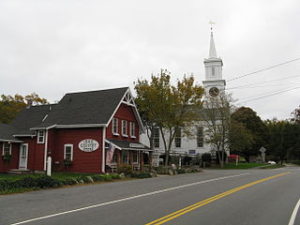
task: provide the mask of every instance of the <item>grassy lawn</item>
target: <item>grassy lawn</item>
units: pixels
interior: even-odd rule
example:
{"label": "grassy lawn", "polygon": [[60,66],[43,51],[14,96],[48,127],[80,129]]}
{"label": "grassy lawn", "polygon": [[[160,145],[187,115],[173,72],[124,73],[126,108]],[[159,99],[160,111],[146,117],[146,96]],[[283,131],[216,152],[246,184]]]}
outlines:
{"label": "grassy lawn", "polygon": [[220,168],[219,166],[215,167],[211,167],[211,168],[226,169],[247,169],[259,167],[267,165],[268,164],[262,163],[238,163],[238,165],[237,165],[234,163],[229,163],[224,165],[224,168]]}
{"label": "grassy lawn", "polygon": [[111,182],[122,178],[117,174],[99,174],[77,173],[53,173],[51,177],[46,176],[43,174],[19,174],[15,175],[11,174],[0,174],[0,195],[5,194],[18,193],[35,190],[50,188],[54,188],[73,185],[80,184],[84,184],[106,182]]}
{"label": "grassy lawn", "polygon": [[269,165],[259,168],[262,169],[273,169],[285,167],[285,165],[278,164],[272,165],[267,164]]}
{"label": "grassy lawn", "polygon": [[[13,181],[20,180],[24,178],[30,177],[35,178],[40,177],[45,175],[41,174],[0,174],[0,181],[2,180],[6,180]],[[81,176],[86,176],[95,175],[95,174],[77,173],[52,173],[52,177],[57,179],[60,180],[64,180],[70,178],[68,179],[83,177]]]}

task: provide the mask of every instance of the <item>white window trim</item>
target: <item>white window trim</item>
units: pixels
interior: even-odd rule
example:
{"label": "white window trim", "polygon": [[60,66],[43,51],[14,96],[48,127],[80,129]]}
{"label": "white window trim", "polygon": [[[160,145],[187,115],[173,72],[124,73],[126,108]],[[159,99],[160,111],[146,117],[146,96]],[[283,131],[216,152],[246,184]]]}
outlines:
{"label": "white window trim", "polygon": [[[118,118],[113,118],[112,121],[112,134],[116,136],[119,136],[118,129]],[[117,132],[114,131],[114,126],[116,123],[116,128]],[[114,122],[115,121],[117,122]]]}
{"label": "white window trim", "polygon": [[[7,143],[10,145],[9,151],[9,155],[12,155],[12,144],[11,143]],[[3,142],[2,147],[2,156],[4,156],[4,150],[5,142]]]}
{"label": "white window trim", "polygon": [[[127,134],[128,130],[128,122],[126,120],[122,120],[121,124],[122,126],[121,125],[122,129],[121,128],[122,131],[122,136],[124,137],[128,137],[128,132]],[[124,130],[124,125],[126,129],[125,128],[126,133],[123,132]]]}
{"label": "white window trim", "polygon": [[134,122],[130,122],[130,134],[131,138],[136,138],[135,133],[135,123]]}
{"label": "white window trim", "polygon": [[73,144],[65,144],[64,147],[64,161],[66,158],[66,147],[71,147],[71,161],[73,161]]}
{"label": "white window trim", "polygon": [[[44,144],[45,142],[45,131],[41,130],[38,130],[37,133],[37,143],[40,144]],[[42,135],[43,139],[42,141],[39,140],[41,136],[40,133],[41,132],[43,132],[43,137]]]}

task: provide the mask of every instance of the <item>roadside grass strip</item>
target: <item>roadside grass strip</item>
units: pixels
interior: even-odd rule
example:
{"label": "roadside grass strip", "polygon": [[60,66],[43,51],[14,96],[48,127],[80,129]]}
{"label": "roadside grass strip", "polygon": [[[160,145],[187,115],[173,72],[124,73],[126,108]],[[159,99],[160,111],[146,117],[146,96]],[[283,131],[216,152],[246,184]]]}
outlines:
{"label": "roadside grass strip", "polygon": [[281,173],[276,175],[261,179],[247,184],[231,189],[227,191],[214,196],[196,203],[194,204],[179,210],[160,218],[144,225],[158,225],[166,223],[176,218],[194,210],[208,204],[217,200],[225,197],[239,191],[267,181],[273,179],[289,174],[291,172],[284,172],[286,173]]}

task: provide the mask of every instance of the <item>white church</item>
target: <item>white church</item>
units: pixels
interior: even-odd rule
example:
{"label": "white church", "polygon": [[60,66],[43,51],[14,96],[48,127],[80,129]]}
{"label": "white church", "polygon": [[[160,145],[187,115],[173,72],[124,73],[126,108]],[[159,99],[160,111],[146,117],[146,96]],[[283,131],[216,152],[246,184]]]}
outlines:
{"label": "white church", "polygon": [[[175,138],[170,154],[171,155],[189,156],[192,157],[203,154],[203,153],[212,152],[213,148],[210,143],[205,142],[205,132],[206,134],[205,122],[199,122],[193,127],[189,127],[191,135],[187,136],[179,131],[177,136]],[[221,58],[217,56],[216,48],[214,41],[213,32],[211,31],[210,41],[209,54],[208,58],[204,59],[205,73],[205,78],[202,82],[206,94],[215,97],[221,93],[225,91],[226,83],[222,76],[222,70],[223,62]],[[152,156],[152,161],[154,166],[157,166],[162,159],[159,157],[165,153],[162,137],[158,128],[154,130],[154,150]],[[141,141],[145,144],[149,146],[149,140],[146,135],[141,135]]]}

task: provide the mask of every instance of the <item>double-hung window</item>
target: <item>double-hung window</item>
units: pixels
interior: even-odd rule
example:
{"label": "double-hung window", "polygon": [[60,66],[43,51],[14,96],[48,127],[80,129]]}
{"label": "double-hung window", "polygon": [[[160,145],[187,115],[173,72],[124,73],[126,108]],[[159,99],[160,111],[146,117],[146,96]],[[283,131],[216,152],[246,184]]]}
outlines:
{"label": "double-hung window", "polygon": [[127,137],[128,137],[127,128],[127,121],[126,120],[122,120],[122,136]]}
{"label": "double-hung window", "polygon": [[64,160],[72,161],[73,159],[73,144],[65,144],[64,147]]}
{"label": "double-hung window", "polygon": [[203,131],[203,127],[197,127],[197,147],[203,147],[204,139]]}
{"label": "double-hung window", "polygon": [[3,143],[2,154],[3,155],[11,155],[11,149],[12,147],[10,143]]}
{"label": "double-hung window", "polygon": [[41,130],[37,131],[37,143],[39,144],[43,144],[45,140],[45,132],[46,131]]}
{"label": "double-hung window", "polygon": [[130,122],[130,136],[133,138],[137,137],[135,135],[135,123],[134,122]]}
{"label": "double-hung window", "polygon": [[112,123],[112,131],[113,135],[119,135],[118,128],[118,119],[117,118],[113,118]]}
{"label": "double-hung window", "polygon": [[160,144],[160,132],[158,127],[155,127],[153,130],[153,136],[154,146],[155,148],[159,148]]}
{"label": "double-hung window", "polygon": [[175,146],[176,148],[180,148],[181,146],[181,128],[176,128],[175,133]]}

